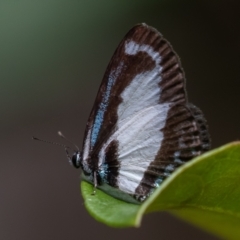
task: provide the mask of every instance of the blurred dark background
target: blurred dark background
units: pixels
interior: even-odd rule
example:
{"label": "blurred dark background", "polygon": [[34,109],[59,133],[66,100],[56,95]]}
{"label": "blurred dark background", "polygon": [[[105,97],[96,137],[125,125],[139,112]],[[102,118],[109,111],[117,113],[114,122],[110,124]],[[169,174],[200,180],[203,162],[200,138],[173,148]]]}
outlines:
{"label": "blurred dark background", "polygon": [[1,135],[0,142],[1,150],[0,173],[0,239],[8,240],[23,239],[45,240],[86,239],[205,239],[218,239],[166,213],[152,214],[146,216],[140,229],[112,229],[92,219],[86,211],[79,190],[80,172],[69,166],[63,149],[57,146],[40,143],[31,140],[32,135],[48,140],[62,142],[56,132],[60,130],[77,145],[81,145],[86,122],[104,72],[113,52],[124,35],[132,26],[140,22],[144,22],[157,28],[171,43],[181,58],[186,74],[189,99],[203,110],[208,121],[212,138],[212,146],[216,147],[239,138],[240,68],[240,30],[239,1],[209,1],[205,0],[185,1],[162,0],[154,1],[72,1],[60,0],[24,1],[0,0],[0,89]]}

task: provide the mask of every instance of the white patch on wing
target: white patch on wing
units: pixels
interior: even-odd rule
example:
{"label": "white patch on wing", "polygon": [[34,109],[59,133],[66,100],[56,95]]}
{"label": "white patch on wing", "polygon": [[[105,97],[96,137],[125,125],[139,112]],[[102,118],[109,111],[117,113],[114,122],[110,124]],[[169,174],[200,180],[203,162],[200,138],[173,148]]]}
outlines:
{"label": "white patch on wing", "polygon": [[170,106],[167,104],[159,104],[143,109],[129,118],[128,118],[118,123],[118,130],[110,137],[101,150],[99,156],[99,165],[101,165],[104,158],[105,150],[112,140],[117,140],[119,144],[119,158],[120,166],[118,178],[118,188],[124,192],[134,194],[135,190],[138,186],[144,175],[144,173],[149,165],[154,159],[160,148],[163,138],[163,134],[161,130],[165,125],[167,113]]}
{"label": "white patch on wing", "polygon": [[158,52],[154,51],[154,50],[150,45],[142,44],[141,45],[133,41],[130,41],[125,44],[125,53],[129,55],[135,55],[139,52],[142,51],[148,53],[149,56],[152,57],[153,60],[155,60],[157,66],[158,65],[160,64],[161,58]]}
{"label": "white patch on wing", "polygon": [[158,52],[154,51],[152,47],[148,45],[140,45],[132,41],[125,44],[125,53],[129,55],[134,55],[141,51],[145,52],[151,57],[154,62],[155,60],[155,66],[152,70],[139,73],[134,78],[131,82],[122,93],[121,96],[123,100],[119,106],[118,111],[118,120],[120,121],[134,114],[142,109],[158,104],[159,102],[161,90],[159,85],[161,81],[161,74],[162,68],[160,65],[161,57]]}
{"label": "white patch on wing", "polygon": [[160,89],[159,84],[161,80],[160,76],[156,70],[157,69],[154,69],[151,71],[144,72],[135,76],[135,77],[127,87],[121,95],[122,99],[122,101],[118,108],[118,120],[120,121],[136,113],[142,109],[155,105],[159,103],[160,95]]}

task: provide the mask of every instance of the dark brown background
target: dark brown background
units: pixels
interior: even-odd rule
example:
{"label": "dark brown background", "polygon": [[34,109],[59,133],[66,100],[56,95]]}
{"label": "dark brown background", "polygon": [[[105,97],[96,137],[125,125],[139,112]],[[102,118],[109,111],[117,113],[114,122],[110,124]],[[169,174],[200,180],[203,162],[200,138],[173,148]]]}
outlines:
{"label": "dark brown background", "polygon": [[240,68],[239,1],[163,1],[84,1],[49,0],[37,1],[24,1],[0,0],[0,88],[1,136],[0,143],[1,149],[0,172],[0,239],[9,240],[35,239],[33,240],[98,239],[213,239],[216,238],[165,213],[146,215],[140,229],[112,229],[92,219],[86,211],[79,190],[80,172],[69,166],[63,149],[56,146],[31,141],[32,135],[45,139],[61,142],[56,133],[60,130],[75,143],[81,145],[85,125],[102,77],[111,55],[126,32],[136,23],[144,22],[157,28],[170,41],[181,58],[187,77],[187,87],[190,100],[203,110],[208,121],[214,147],[240,138],[239,125],[240,119],[239,108]]}

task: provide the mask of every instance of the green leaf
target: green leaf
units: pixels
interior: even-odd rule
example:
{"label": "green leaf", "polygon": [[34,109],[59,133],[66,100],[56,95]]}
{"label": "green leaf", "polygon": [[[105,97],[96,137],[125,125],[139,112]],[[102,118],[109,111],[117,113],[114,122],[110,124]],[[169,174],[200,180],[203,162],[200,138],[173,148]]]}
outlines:
{"label": "green leaf", "polygon": [[202,155],[187,163],[176,171],[167,179],[163,183],[146,202],[141,205],[130,204],[114,198],[97,189],[97,195],[91,195],[93,188],[91,184],[84,182],[81,183],[82,193],[85,201],[85,205],[91,215],[96,219],[110,226],[119,227],[124,227],[139,226],[142,218],[145,213],[160,211],[167,211],[206,230],[228,239],[240,239],[240,146],[240,142],[233,142]]}
{"label": "green leaf", "polygon": [[110,226],[119,227],[127,227],[136,225],[136,216],[138,213],[140,205],[132,204],[116,199],[108,195],[102,191],[98,189],[97,190],[95,195],[92,195],[93,191],[93,185],[82,180],[81,184],[82,194],[84,198],[86,207],[91,215],[98,220]]}

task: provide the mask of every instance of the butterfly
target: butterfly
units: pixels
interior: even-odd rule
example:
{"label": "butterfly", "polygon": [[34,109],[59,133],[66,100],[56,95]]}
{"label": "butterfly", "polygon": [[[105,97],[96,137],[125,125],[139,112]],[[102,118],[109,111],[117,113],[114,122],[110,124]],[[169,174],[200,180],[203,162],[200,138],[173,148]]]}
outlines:
{"label": "butterfly", "polygon": [[154,190],[160,186],[164,179],[168,177],[175,169],[191,159],[210,149],[210,139],[206,122],[200,109],[188,102],[185,87],[185,76],[179,58],[168,41],[155,29],[143,23],[135,26],[127,33],[117,48],[106,70],[86,126],[82,152],[77,150],[71,158],[73,165],[82,169],[83,179],[93,184],[95,188],[99,188],[110,195],[128,202],[141,203],[151,195]]}

